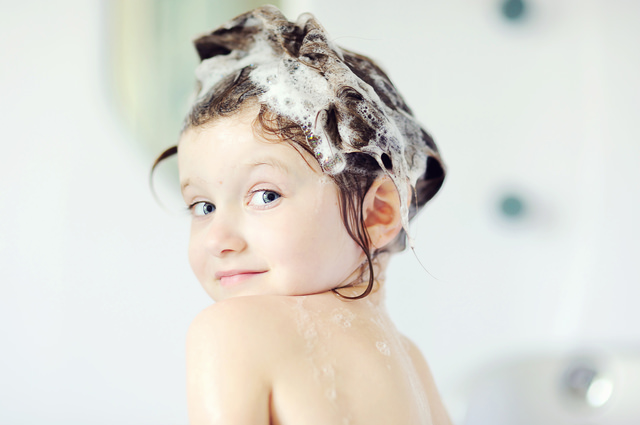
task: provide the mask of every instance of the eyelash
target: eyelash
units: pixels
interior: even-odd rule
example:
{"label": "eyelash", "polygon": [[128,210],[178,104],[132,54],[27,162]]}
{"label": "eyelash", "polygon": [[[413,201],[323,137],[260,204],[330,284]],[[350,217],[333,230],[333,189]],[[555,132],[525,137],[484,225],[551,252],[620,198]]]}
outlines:
{"label": "eyelash", "polygon": [[[215,205],[209,202],[203,201],[199,201],[189,205],[187,208],[190,213],[195,216],[199,217],[207,215],[213,213],[216,209]],[[196,212],[196,210],[201,204],[204,208],[205,205],[210,205],[213,207],[213,211],[207,212],[209,213],[204,213],[200,214]]]}
{"label": "eyelash", "polygon": [[[200,217],[213,213],[216,209],[215,205],[209,202],[203,201],[199,201],[191,204],[186,208],[191,214],[195,216]],[[278,192],[273,190],[263,189],[258,189],[260,190],[255,190],[249,193],[249,205],[258,193],[263,193],[263,197],[265,193],[272,193],[276,195],[276,199],[266,202],[257,208],[269,208],[268,205],[275,202],[283,196]],[[195,211],[199,208],[199,206],[205,207],[209,205],[213,207],[213,210],[209,212],[204,212],[200,213]]]}
{"label": "eyelash", "polygon": [[276,199],[267,202],[257,207],[262,208],[269,208],[269,204],[271,204],[275,202],[283,196],[278,192],[273,190],[265,189],[261,189],[250,192],[249,197],[249,202],[247,203],[251,204],[251,203],[256,196],[258,194],[262,193],[263,199],[262,199],[264,202],[264,194],[268,193],[272,193],[276,195]]}

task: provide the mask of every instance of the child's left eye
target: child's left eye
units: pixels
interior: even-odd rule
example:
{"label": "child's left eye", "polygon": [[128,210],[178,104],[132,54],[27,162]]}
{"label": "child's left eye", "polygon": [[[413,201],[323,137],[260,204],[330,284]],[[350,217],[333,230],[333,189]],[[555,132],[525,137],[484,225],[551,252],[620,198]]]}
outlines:
{"label": "child's left eye", "polygon": [[249,202],[249,205],[259,206],[263,206],[273,202],[280,198],[281,196],[280,194],[274,191],[268,190],[258,190],[252,194],[251,198]]}

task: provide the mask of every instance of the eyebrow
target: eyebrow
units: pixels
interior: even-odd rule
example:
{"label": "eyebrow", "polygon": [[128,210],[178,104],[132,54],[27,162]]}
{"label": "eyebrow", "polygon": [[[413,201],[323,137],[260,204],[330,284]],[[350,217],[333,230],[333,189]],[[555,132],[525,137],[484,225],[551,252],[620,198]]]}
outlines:
{"label": "eyebrow", "polygon": [[[252,169],[257,167],[266,165],[280,170],[286,174],[291,175],[293,174],[289,166],[284,162],[276,158],[270,157],[260,158],[256,160],[250,162],[246,164],[247,167]],[[192,180],[188,178],[180,185],[181,194],[184,190],[184,189],[192,184]]]}
{"label": "eyebrow", "polygon": [[181,193],[183,193],[185,188],[191,185],[192,183],[191,179],[187,179],[181,184],[180,189]]}
{"label": "eyebrow", "polygon": [[276,158],[272,157],[267,157],[265,158],[260,158],[251,162],[247,164],[250,168],[255,168],[259,166],[266,165],[280,170],[286,174],[292,174],[290,167],[284,162]]}

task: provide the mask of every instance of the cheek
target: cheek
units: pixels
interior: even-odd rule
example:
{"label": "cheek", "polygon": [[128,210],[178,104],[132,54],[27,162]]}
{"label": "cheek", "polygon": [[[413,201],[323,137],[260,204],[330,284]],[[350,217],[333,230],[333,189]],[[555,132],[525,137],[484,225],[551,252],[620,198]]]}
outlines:
{"label": "cheek", "polygon": [[320,233],[325,237],[325,242],[328,247],[328,262],[335,265],[336,269],[340,269],[345,270],[349,273],[353,272],[365,258],[362,248],[352,239],[347,230],[337,206],[331,216],[327,217],[327,221],[323,226],[324,229],[330,229],[332,230]]}
{"label": "cheek", "polygon": [[329,275],[328,270],[333,270],[342,275],[343,269],[351,269],[351,263],[359,263],[357,258],[362,251],[349,235],[343,221],[336,201],[325,201],[328,202],[316,210],[316,214],[310,214],[303,219],[295,236],[299,245],[298,249],[293,254],[304,260],[314,268],[323,273]]}
{"label": "cheek", "polygon": [[251,251],[274,261],[283,262],[295,255],[300,248],[300,245],[302,240],[301,236],[304,231],[304,227],[297,218],[287,214],[271,219],[266,223],[262,220],[256,220],[247,226],[248,242]]}

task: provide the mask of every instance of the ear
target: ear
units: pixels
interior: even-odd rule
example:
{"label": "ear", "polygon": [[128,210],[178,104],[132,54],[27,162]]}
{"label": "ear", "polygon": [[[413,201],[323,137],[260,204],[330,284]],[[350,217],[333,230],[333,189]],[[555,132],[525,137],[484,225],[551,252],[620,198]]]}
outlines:
{"label": "ear", "polygon": [[373,246],[378,249],[383,247],[392,241],[398,234],[402,228],[402,223],[400,209],[400,200],[397,188],[391,179],[387,175],[376,179],[365,196],[363,204],[364,222]]}

